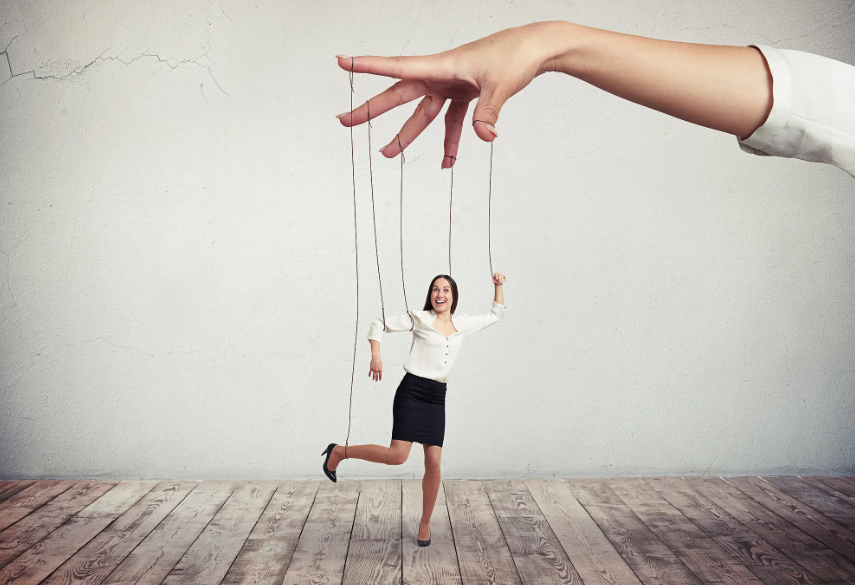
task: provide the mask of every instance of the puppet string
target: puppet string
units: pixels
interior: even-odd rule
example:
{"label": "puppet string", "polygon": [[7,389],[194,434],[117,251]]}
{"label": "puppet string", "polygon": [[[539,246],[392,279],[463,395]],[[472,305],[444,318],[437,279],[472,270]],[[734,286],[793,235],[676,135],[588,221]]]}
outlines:
{"label": "puppet string", "polygon": [[348,430],[345,445],[345,458],[347,459],[347,449],[351,427],[352,399],[355,371],[355,365],[357,349],[359,313],[359,281],[358,268],[359,264],[358,257],[358,238],[356,194],[355,165],[354,140],[353,137],[353,122],[354,62],[352,57],[351,69],[349,73],[350,91],[350,136],[353,190],[354,224],[355,257],[356,281],[356,320],[354,338],[354,346],[352,364],[352,370],[350,390],[350,402],[348,416]]}
{"label": "puppet string", "polygon": [[395,136],[398,142],[400,154],[400,201],[399,205],[400,213],[399,225],[400,245],[401,274],[402,280],[402,285],[405,304],[405,308],[411,319],[411,332],[414,328],[414,320],[413,316],[409,311],[409,307],[406,292],[404,273],[403,233],[403,169],[405,158],[399,134]]}
{"label": "puppet string", "polygon": [[[493,274],[491,250],[491,202],[493,159],[493,151],[494,141],[491,141],[489,181],[488,196],[488,253],[491,278]],[[495,128],[494,124],[481,120],[473,120],[473,127],[476,122],[481,122],[489,125]]]}

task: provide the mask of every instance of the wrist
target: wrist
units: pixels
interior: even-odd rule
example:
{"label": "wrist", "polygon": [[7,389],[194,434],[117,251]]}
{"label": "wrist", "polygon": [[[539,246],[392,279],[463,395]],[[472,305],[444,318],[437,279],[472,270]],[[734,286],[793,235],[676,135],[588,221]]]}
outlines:
{"label": "wrist", "polygon": [[576,76],[583,72],[583,66],[590,66],[590,59],[583,57],[583,53],[592,46],[592,42],[597,30],[592,28],[565,21],[549,21],[535,24],[539,26],[537,30],[537,38],[541,41],[540,54],[539,73],[554,71]]}

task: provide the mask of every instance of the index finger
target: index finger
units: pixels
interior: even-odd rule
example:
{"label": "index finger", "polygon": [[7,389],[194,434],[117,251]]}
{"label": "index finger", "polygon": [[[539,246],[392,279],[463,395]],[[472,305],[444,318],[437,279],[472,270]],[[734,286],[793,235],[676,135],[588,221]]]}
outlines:
{"label": "index finger", "polygon": [[448,75],[446,60],[441,53],[427,56],[400,56],[392,57],[370,56],[349,57],[342,55],[336,55],[338,65],[344,70],[359,73],[367,73],[401,79],[446,79]]}

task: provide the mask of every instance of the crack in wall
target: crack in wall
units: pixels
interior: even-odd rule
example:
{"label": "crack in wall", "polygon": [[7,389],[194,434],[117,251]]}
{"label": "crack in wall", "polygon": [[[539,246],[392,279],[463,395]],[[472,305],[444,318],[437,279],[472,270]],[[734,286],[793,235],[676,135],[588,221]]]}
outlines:
{"label": "crack in wall", "polygon": [[[94,59],[86,64],[74,66],[70,72],[61,75],[41,74],[36,69],[15,73],[12,66],[8,50],[19,35],[14,36],[0,54],[5,55],[11,77],[0,84],[0,88],[16,77],[31,75],[33,79],[41,80],[48,79],[61,80],[71,76],[83,74],[88,68],[102,61],[119,61],[125,65],[129,65],[136,61],[145,57],[155,58],[158,62],[163,63],[174,70],[185,64],[191,64],[205,69],[214,83],[225,96],[231,97],[229,93],[225,90],[214,75],[212,69],[214,64],[208,54],[212,48],[210,41],[211,16],[209,11],[208,26],[206,30],[207,39],[204,53],[195,58],[178,60],[176,64],[172,65],[175,59],[162,57],[157,53],[150,53],[146,50],[139,55],[129,60],[125,60],[120,57],[104,57],[104,55],[112,49],[113,43]],[[205,64],[199,62],[204,57],[209,63]],[[53,61],[43,62],[42,67],[47,63],[56,63]],[[233,21],[223,12],[224,16],[230,20],[234,26]]]}

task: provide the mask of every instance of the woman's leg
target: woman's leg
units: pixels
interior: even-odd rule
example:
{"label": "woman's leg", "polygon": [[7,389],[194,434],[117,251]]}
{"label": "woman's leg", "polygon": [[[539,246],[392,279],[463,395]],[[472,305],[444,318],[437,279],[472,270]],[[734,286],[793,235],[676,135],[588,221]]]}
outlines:
{"label": "woman's leg", "polygon": [[425,473],[422,486],[423,494],[423,512],[420,524],[418,539],[423,540],[427,540],[430,536],[430,520],[436,501],[441,480],[440,471],[442,448],[435,445],[423,444],[425,455]]}
{"label": "woman's leg", "polygon": [[[358,459],[391,465],[399,465],[404,463],[407,459],[413,442],[392,440],[389,448],[376,444],[358,445],[347,445],[347,459]],[[345,459],[345,446],[336,444],[327,466],[330,471],[335,471],[339,463]]]}

